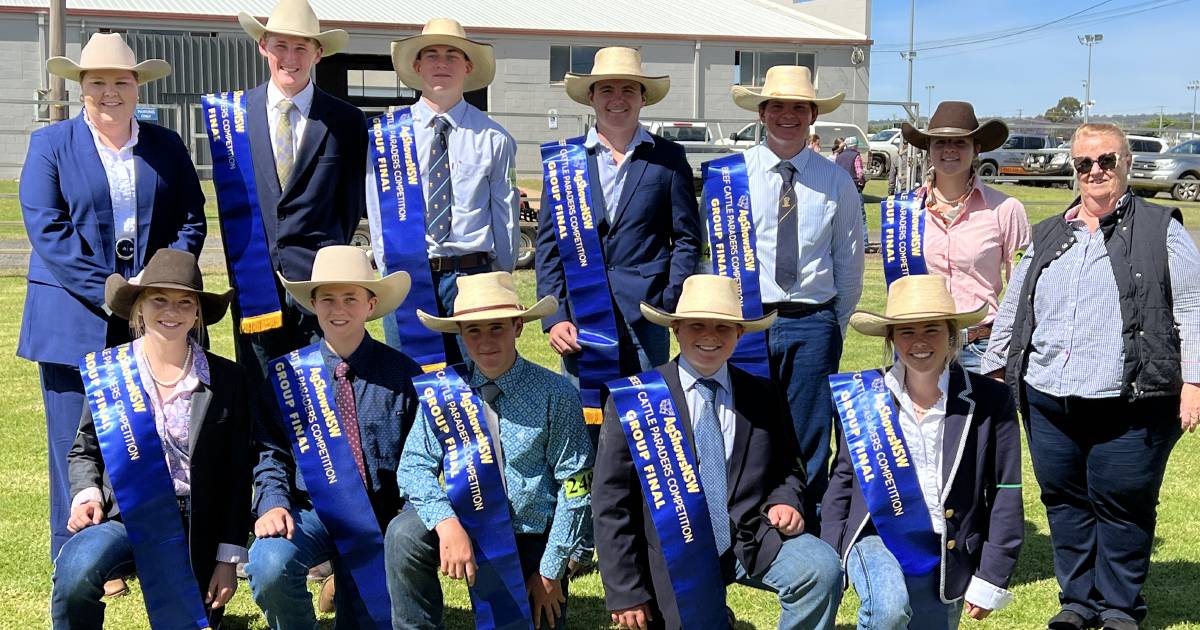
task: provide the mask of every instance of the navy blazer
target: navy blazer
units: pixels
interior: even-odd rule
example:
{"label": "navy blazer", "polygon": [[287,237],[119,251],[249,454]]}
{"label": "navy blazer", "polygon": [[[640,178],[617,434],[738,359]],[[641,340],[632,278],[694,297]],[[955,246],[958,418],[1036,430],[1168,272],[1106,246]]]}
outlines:
{"label": "navy blazer", "polygon": [[[805,474],[788,411],[782,404],[782,395],[771,382],[729,365],[735,420],[735,436],[731,456],[727,463],[728,502],[731,521],[732,549],[721,558],[725,583],[733,582],[735,557],[753,575],[761,575],[776,557],[784,538],[766,519],[767,508],[781,503],[802,512]],[[660,542],[633,463],[631,453],[611,399],[606,402],[591,492],[596,548],[600,550],[599,565],[608,610],[621,610],[650,602],[654,617],[668,628],[681,628],[681,621]],[[680,380],[677,359],[656,368],[668,385],[688,441],[695,449],[692,422]]]}
{"label": "navy blazer", "polygon": [[[681,146],[654,134],[654,144],[642,143],[627,158],[630,162],[620,200],[611,225],[607,220],[594,149],[589,150],[589,183],[595,216],[601,219],[598,226],[610,290],[620,318],[631,324],[643,321],[639,304],[644,301],[657,308],[673,312],[685,278],[695,273],[702,243],[701,228],[691,168]],[[536,248],[537,297],[554,296],[560,305],[555,313],[543,319],[545,330],[560,322],[574,319],[556,238],[556,228],[547,191],[543,190]]]}
{"label": "navy blazer", "polygon": [[[941,599],[948,602],[963,596],[974,575],[996,586],[1008,588],[1024,536],[1024,518],[1021,485],[1021,443],[1014,401],[1007,386],[986,377],[965,371],[959,364],[952,364],[944,429],[942,470],[944,485],[941,499],[947,524],[941,539]],[[844,568],[851,545],[873,528],[868,509],[838,422],[839,448],[823,501],[821,537],[839,552]]]}
{"label": "navy blazer", "polygon": [[348,244],[359,222],[365,215],[365,156],[367,147],[366,123],[361,110],[325,92],[316,86],[305,130],[289,181],[281,188],[276,171],[274,153],[267,118],[267,87],[265,83],[247,92],[248,127],[259,202],[273,267],[290,280],[309,280],[316,250],[326,246]]}
{"label": "navy blazer", "polygon": [[[105,279],[116,271],[114,221],[107,176],[85,119],[81,115],[32,132],[19,186],[19,196],[26,230],[32,247],[28,272],[28,285],[17,354],[29,360],[75,365],[82,355],[128,339],[127,322],[107,316],[103,310]],[[199,256],[206,235],[205,200],[189,153],[179,136],[171,130],[139,120],[138,142],[135,147],[138,224],[133,273],[139,272],[155,251],[164,247],[182,249]],[[108,339],[110,321],[116,338]]]}

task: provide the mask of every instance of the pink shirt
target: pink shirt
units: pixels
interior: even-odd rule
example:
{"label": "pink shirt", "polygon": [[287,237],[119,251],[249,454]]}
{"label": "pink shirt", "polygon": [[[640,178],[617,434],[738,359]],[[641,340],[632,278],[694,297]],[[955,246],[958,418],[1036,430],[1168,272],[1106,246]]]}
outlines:
{"label": "pink shirt", "polygon": [[[977,181],[959,214],[947,225],[938,213],[930,211],[927,215],[924,243],[928,271],[948,278],[951,293],[959,311],[969,311],[986,302],[989,310],[983,324],[992,322],[998,308],[1000,296],[1013,267],[1015,254],[1029,245],[1031,230],[1023,204],[1018,200]],[[928,185],[920,190],[921,195],[928,195]]]}

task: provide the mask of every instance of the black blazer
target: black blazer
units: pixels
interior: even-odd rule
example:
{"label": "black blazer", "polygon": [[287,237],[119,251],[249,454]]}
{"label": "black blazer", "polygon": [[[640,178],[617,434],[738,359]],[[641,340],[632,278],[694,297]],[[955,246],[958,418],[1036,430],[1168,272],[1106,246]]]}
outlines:
{"label": "black blazer", "polygon": [[[973,575],[995,585],[1007,589],[1023,542],[1024,518],[1021,485],[1021,445],[1015,405],[1008,388],[992,379],[967,372],[956,363],[951,366],[944,434],[942,467],[944,484],[942,499],[947,523],[942,537],[940,596],[947,603],[963,596]],[[867,507],[838,422],[839,448],[822,505],[821,537],[839,552],[844,567],[850,547],[867,531],[873,531]]]}
{"label": "black blazer", "polygon": [[[727,464],[729,509],[732,522],[732,549],[721,558],[725,583],[733,582],[733,559],[737,558],[752,576],[764,572],[777,555],[784,538],[771,526],[765,516],[768,506],[784,503],[802,512],[805,473],[789,415],[774,384],[729,365],[735,415],[736,433],[731,457]],[[657,627],[681,628],[681,621],[658,536],[642,493],[627,442],[611,399],[605,405],[592,489],[592,503],[596,544],[607,606],[611,611],[624,609],[650,602]],[[667,382],[688,440],[694,446],[692,423],[681,385],[677,359],[657,368]]]}
{"label": "black blazer", "polygon": [[[212,387],[202,385],[192,395],[192,408],[189,438],[191,451],[190,471],[191,495],[190,551],[192,568],[202,593],[206,590],[215,565],[218,544],[223,543],[245,547],[250,529],[251,461],[251,422],[245,372],[241,366],[207,351]],[[120,513],[102,458],[90,407],[85,405],[78,434],[68,456],[69,472],[72,496],[85,489],[95,487],[101,489],[106,519],[120,519]]]}

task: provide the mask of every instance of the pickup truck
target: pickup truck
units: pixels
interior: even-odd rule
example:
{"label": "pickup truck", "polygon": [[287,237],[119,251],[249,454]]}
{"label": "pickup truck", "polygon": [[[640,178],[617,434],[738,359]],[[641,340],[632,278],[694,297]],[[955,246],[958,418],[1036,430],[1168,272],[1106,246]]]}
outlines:
{"label": "pickup truck", "polygon": [[873,179],[886,178],[893,164],[896,164],[899,159],[899,150],[903,139],[899,128],[892,128],[879,131],[869,137],[870,159],[866,167],[868,178]]}
{"label": "pickup truck", "polygon": [[[1073,177],[1074,173],[1070,158],[1070,147],[1068,142],[1057,148],[1032,151],[1026,156],[1024,166],[1027,175],[1044,176]],[[1167,151],[1167,145],[1162,139],[1148,136],[1129,135],[1128,140],[1134,156],[1153,156]],[[1066,183],[1064,179],[1058,183]]]}
{"label": "pickup truck", "polygon": [[1032,151],[1058,147],[1061,143],[1058,139],[1042,134],[1015,133],[1010,135],[1004,144],[998,149],[982,153],[978,156],[980,163],[978,174],[982,177],[990,177],[1019,176],[1027,174],[1025,167],[1025,158]]}
{"label": "pickup truck", "polygon": [[1138,195],[1151,196],[1161,191],[1169,191],[1175,201],[1200,201],[1200,140],[1189,140],[1178,145],[1164,153],[1156,155],[1135,155],[1130,174],[1130,186]]}
{"label": "pickup truck", "polygon": [[695,175],[699,177],[701,164],[731,152],[731,148],[716,143],[717,139],[708,123],[697,121],[652,121],[641,123],[647,128],[649,132],[678,143],[684,148],[686,157]]}

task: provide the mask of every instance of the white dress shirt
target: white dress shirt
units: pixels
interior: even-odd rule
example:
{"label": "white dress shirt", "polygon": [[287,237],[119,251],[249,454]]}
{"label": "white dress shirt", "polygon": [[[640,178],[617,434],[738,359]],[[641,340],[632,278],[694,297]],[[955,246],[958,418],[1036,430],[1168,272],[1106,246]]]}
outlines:
{"label": "white dress shirt", "polygon": [[[315,88],[311,80],[300,92],[290,99],[294,105],[289,112],[289,119],[292,125],[293,137],[293,155],[298,157],[303,136],[305,131],[313,100]],[[274,147],[277,136],[278,124],[278,116],[280,104],[287,96],[277,87],[273,81],[268,81],[266,107],[270,138]]]}
{"label": "white dress shirt", "polygon": [[107,179],[114,220],[114,243],[124,235],[135,240],[138,231],[137,216],[136,163],[133,153],[139,139],[139,126],[136,119],[130,118],[131,134],[129,139],[120,149],[114,150],[103,141],[97,128],[84,111],[84,119],[91,133]]}
{"label": "white dress shirt", "polygon": [[702,378],[708,378],[717,382],[720,386],[717,390],[714,403],[724,442],[726,462],[731,457],[736,430],[732,391],[729,376],[728,363],[724,364],[714,375],[707,377],[700,374],[681,354],[678,361],[681,387],[685,394],[686,402],[694,433],[705,401],[702,395],[695,386],[697,381]]}

